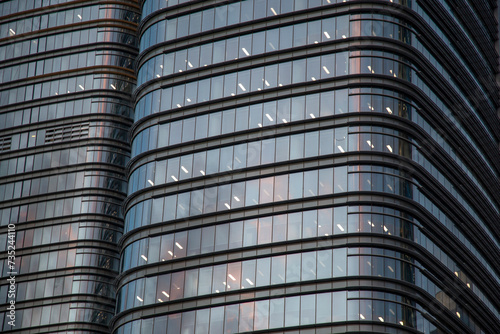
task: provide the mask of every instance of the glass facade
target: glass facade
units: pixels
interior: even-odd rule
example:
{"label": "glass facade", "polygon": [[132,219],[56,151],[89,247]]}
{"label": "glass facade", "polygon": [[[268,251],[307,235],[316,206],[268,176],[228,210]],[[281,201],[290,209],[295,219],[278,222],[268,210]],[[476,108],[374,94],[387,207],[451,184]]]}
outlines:
{"label": "glass facade", "polygon": [[0,283],[0,306],[10,304],[7,251],[12,239],[8,232],[15,225],[16,262],[16,328],[8,325],[8,312],[0,311],[1,331],[28,333],[192,334],[249,333],[500,333],[500,136],[498,70],[496,1],[486,0],[391,0],[369,1],[331,0],[249,0],[39,1],[11,0],[0,3],[0,248],[4,283]]}
{"label": "glass facade", "polygon": [[[11,0],[0,3],[0,251],[1,281],[0,285],[1,321],[0,332],[31,333],[109,333],[109,327],[115,312],[116,288],[113,280],[118,275],[120,254],[117,244],[123,233],[122,203],[126,196],[127,180],[125,167],[130,158],[129,131],[133,117],[131,94],[136,85],[134,66],[138,50],[136,33],[140,17],[138,2],[90,1],[39,1]],[[11,323],[10,312],[7,308],[15,300],[15,323]],[[12,271],[7,254],[15,248],[15,259]],[[11,276],[15,272],[15,295],[7,279]]]}
{"label": "glass facade", "polygon": [[[124,229],[113,333],[203,333],[269,332],[284,333],[382,332],[387,333],[492,333],[500,330],[499,299],[500,212],[499,153],[498,89],[493,82],[497,64],[491,25],[493,4],[487,1],[464,1],[460,11],[447,1],[397,1],[359,2],[322,0],[172,1],[143,1],[137,69],[137,84],[127,198],[125,202]],[[474,26],[462,23],[467,16],[475,18]]]}

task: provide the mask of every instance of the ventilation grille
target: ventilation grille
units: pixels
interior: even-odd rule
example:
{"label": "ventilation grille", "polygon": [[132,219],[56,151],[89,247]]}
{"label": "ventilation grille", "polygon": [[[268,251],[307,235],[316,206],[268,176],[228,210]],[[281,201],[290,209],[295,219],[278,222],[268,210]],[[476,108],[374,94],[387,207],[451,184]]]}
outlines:
{"label": "ventilation grille", "polygon": [[72,140],[76,139],[87,138],[89,133],[89,123],[80,123],[69,126],[59,127],[46,130],[45,143],[53,143],[63,141]]}
{"label": "ventilation grille", "polygon": [[0,137],[0,152],[6,151],[10,150],[11,146],[12,137],[10,136],[6,137]]}

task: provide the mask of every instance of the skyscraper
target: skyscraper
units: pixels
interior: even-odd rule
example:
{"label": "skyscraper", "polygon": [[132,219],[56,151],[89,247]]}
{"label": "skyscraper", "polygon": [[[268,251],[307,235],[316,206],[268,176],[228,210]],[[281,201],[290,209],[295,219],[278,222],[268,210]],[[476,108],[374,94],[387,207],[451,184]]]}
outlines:
{"label": "skyscraper", "polygon": [[[40,1],[13,0],[0,2],[0,147],[0,233],[2,278],[0,287],[1,321],[0,332],[9,330],[25,333],[109,333],[108,325],[114,314],[115,294],[114,280],[118,273],[120,251],[117,244],[122,234],[123,223],[121,205],[126,195],[125,165],[130,157],[128,132],[132,122],[133,107],[131,93],[135,87],[134,60],[137,54],[136,32],[140,14],[137,2],[44,0]],[[15,265],[10,269],[7,248],[14,239],[8,238],[9,223],[15,225]],[[15,300],[15,327],[10,326],[10,311],[6,307]],[[13,296],[6,277],[15,277]]]}
{"label": "skyscraper", "polygon": [[[122,62],[112,63],[113,57],[102,57],[101,68],[78,60],[73,71],[61,72],[62,61],[50,62],[52,56],[63,56],[66,48],[57,47],[18,60],[29,41],[46,37],[47,46],[52,29],[23,35],[13,28],[15,36],[5,38],[5,56],[1,54],[4,153],[2,153],[0,188],[3,236],[11,221],[17,230],[18,280],[17,314],[22,320],[22,331],[55,332],[54,327],[36,328],[60,322],[57,331],[107,332],[106,324],[113,334],[274,332],[273,333],[500,333],[500,123],[496,112],[500,105],[495,75],[498,73],[498,53],[494,50],[499,28],[494,14],[496,3],[489,0],[410,0],[379,1],[306,0],[177,1],[146,0],[142,2],[142,20],[133,15],[140,11],[131,5],[99,2],[99,18],[117,18],[67,26],[57,13],[55,20],[60,31],[87,29],[92,24],[106,30],[101,45],[79,41],[87,52],[97,52],[100,46]],[[53,76],[16,76],[7,67],[18,66],[20,74],[23,62],[49,60]],[[58,148],[47,133],[60,131],[61,146],[77,157],[60,167],[46,154]],[[128,162],[127,134],[83,129],[95,114],[95,122],[109,122],[112,129],[130,129],[131,156]],[[82,115],[73,113],[73,104],[54,108],[56,102],[75,103],[82,96],[93,100]],[[71,222],[70,238],[52,240],[54,227]],[[79,274],[71,290],[48,280]],[[36,14],[74,9],[80,2],[34,10]],[[72,232],[98,223],[114,233]],[[116,286],[116,308],[113,311],[114,288],[92,290],[90,281]],[[2,33],[24,18],[22,14],[8,16]],[[68,182],[65,174],[82,171],[83,184]],[[79,75],[95,76],[77,93]],[[121,148],[122,159],[106,160],[106,153]],[[31,131],[45,130],[44,143],[37,132],[30,147]],[[75,250],[75,255],[50,255],[52,251]],[[116,183],[94,181],[101,172]],[[78,134],[63,138],[70,123]],[[81,256],[81,261],[61,263],[57,260]],[[76,77],[67,94],[64,79]],[[1,285],[1,296],[8,302],[7,285]],[[134,85],[131,69],[134,57],[137,89]],[[136,28],[139,52],[136,58],[135,39],[131,36]],[[33,163],[21,159],[33,150]],[[128,177],[127,198],[123,189],[124,175]],[[36,171],[19,166],[40,166]],[[64,303],[71,303],[67,317]]]}

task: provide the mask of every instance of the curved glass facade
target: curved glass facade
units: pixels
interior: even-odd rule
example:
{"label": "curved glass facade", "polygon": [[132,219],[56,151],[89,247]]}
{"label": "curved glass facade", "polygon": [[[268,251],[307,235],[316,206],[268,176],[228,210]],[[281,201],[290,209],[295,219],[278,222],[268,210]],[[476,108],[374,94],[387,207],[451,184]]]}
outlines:
{"label": "curved glass facade", "polygon": [[[285,332],[492,333],[500,330],[499,300],[500,274],[498,258],[500,254],[499,155],[498,87],[493,83],[496,66],[490,16],[478,13],[492,3],[463,1],[464,10],[458,11],[446,1],[382,1],[378,2],[247,0],[217,4],[211,1],[146,1],[143,5],[139,36],[138,81],[129,167],[128,197],[125,202],[124,229],[113,333],[188,333]],[[475,18],[474,25],[460,23],[468,14]]]}
{"label": "curved glass facade", "polygon": [[[0,140],[2,147],[0,151],[0,262],[2,282],[0,286],[0,303],[5,306],[0,313],[0,332],[32,333],[109,333],[109,325],[115,313],[116,290],[113,279],[118,275],[120,254],[117,244],[123,233],[122,203],[126,195],[127,181],[125,167],[130,158],[129,131],[133,116],[132,92],[136,84],[134,65],[138,50],[136,33],[140,17],[138,2],[90,1],[39,1],[11,0],[0,3]],[[10,311],[6,308],[15,300],[15,322],[10,324]],[[7,279],[15,275],[15,294]],[[6,256],[12,250],[15,245],[15,260]]]}
{"label": "curved glass facade", "polygon": [[[124,1],[58,0],[9,0],[0,2],[0,269],[0,332],[25,333],[179,334],[262,333],[500,333],[500,119],[500,94],[495,78],[499,71],[496,2],[491,0],[224,0],[128,0]],[[8,308],[15,301],[15,327]],[[15,272],[15,285],[6,280]],[[15,260],[8,255],[15,245]]]}

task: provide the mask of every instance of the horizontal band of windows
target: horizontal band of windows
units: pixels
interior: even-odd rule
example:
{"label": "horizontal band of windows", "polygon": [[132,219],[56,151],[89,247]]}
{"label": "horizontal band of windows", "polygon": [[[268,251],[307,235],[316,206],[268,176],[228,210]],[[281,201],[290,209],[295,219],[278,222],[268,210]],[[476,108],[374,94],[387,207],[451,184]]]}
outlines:
{"label": "horizontal band of windows", "polygon": [[[3,152],[8,151],[20,150],[33,147],[42,146],[59,143],[67,143],[74,140],[78,140],[95,138],[102,139],[111,139],[127,143],[129,142],[129,138],[128,127],[121,123],[106,121],[87,121],[75,123],[66,122],[61,127],[60,123],[57,127],[45,127],[44,129],[18,133],[0,138],[1,139],[10,141],[10,148],[4,147]],[[53,114],[57,111],[53,110],[51,114]]]}
{"label": "horizontal band of windows", "polygon": [[134,63],[134,59],[132,54],[114,50],[104,50],[100,51],[91,51],[79,53],[75,53],[62,56],[50,57],[9,67],[0,68],[0,78],[3,78],[3,83],[35,77],[55,73],[71,70],[80,70],[87,67],[100,66],[104,66],[108,67],[112,66],[121,67],[133,71]]}
{"label": "horizontal band of windows", "polygon": [[[79,240],[84,240],[105,241],[111,243],[117,243],[123,234],[116,225],[114,226],[108,222],[86,221],[75,223],[68,223],[20,230],[20,226],[17,226],[16,237],[16,245],[18,249]],[[7,251],[7,246],[8,234],[0,234],[0,249]]]}
{"label": "horizontal band of windows", "polygon": [[[461,123],[421,78],[411,66],[406,64],[407,60],[394,54],[385,52],[373,52],[377,55],[362,57],[359,51],[352,51],[353,56],[347,63],[347,51],[334,54],[282,63],[224,75],[167,88],[152,91],[141,98],[138,102],[135,109],[135,122],[148,115],[174,109],[178,109],[198,103],[245,94],[249,92],[278,87],[284,87],[293,83],[308,82],[330,78],[335,75],[354,74],[381,74],[385,76],[399,78],[410,82],[420,88],[437,104],[441,106],[446,115],[465,133]],[[332,72],[331,64],[335,64],[337,68],[336,72]],[[477,147],[470,137],[466,132],[467,139]],[[339,60],[342,64],[342,69],[338,72]],[[395,61],[387,57],[395,57]],[[493,170],[489,161],[485,159]],[[281,123],[282,119],[276,121]]]}
{"label": "horizontal band of windows", "polygon": [[[339,235],[357,233],[369,233],[398,236],[414,242],[431,252],[435,257],[439,261],[452,272],[485,303],[494,313],[498,313],[486,296],[452,258],[424,234],[427,230],[421,231],[420,223],[404,212],[388,208],[376,207],[350,206],[303,211],[295,213],[283,214],[209,226],[138,240],[126,246],[122,252],[120,272],[125,272],[131,268],[158,263],[164,264],[172,260],[179,260],[185,257],[204,255],[209,255],[214,252],[226,252],[243,247],[250,247],[260,245],[268,245],[288,241],[327,237],[331,235]],[[477,253],[473,254],[485,262],[481,254]],[[363,209],[364,213],[358,213],[359,209]],[[384,214],[374,213],[383,211]]]}
{"label": "horizontal band of windows", "polygon": [[[27,16],[30,13],[24,13],[26,11],[31,11],[39,9],[43,10],[47,7],[57,5],[59,7],[63,6],[68,3],[74,2],[74,0],[53,0],[39,1],[17,0],[7,0],[0,3],[0,11],[3,15],[18,14],[22,13]],[[129,8],[134,10],[138,10],[137,6],[131,5],[129,6],[125,6],[125,8]]]}
{"label": "horizontal band of windows", "polygon": [[[226,211],[268,203],[278,203],[282,201],[355,191],[364,191],[390,193],[410,198],[422,205],[442,221],[448,230],[455,232],[457,229],[454,222],[445,215],[439,207],[420,192],[419,187],[398,175],[404,176],[404,172],[386,167],[372,166],[351,166],[347,174],[347,167],[336,167],[335,171],[331,168],[275,176],[212,187],[146,200],[128,208],[125,218],[125,233],[139,227],[157,223],[196,216],[203,214]],[[482,220],[477,219],[484,232],[490,236],[490,241],[498,242]],[[484,265],[491,269],[490,265],[485,261]],[[476,249],[469,242],[470,248]],[[495,276],[496,280],[500,282],[499,278]],[[457,230],[458,236],[462,236]],[[385,170],[385,174],[380,173]]]}
{"label": "horizontal band of windows", "polygon": [[44,219],[55,218],[60,218],[63,216],[67,216],[85,214],[98,214],[118,219],[122,217],[121,200],[111,197],[89,196],[83,197],[71,197],[63,199],[54,200],[4,208],[0,210],[1,226],[6,226],[10,223],[21,223]]}
{"label": "horizontal band of windows", "polygon": [[[293,1],[287,0],[248,0],[226,5],[222,5],[185,15],[162,20],[150,25],[141,35],[140,40],[139,48],[141,52],[156,44],[201,33],[210,31],[214,29],[225,28],[241,23],[262,19],[275,17],[282,14],[294,12],[310,8],[323,7],[345,2],[344,0],[314,0],[295,0],[295,7]],[[268,9],[266,3],[270,6]]]}
{"label": "horizontal band of windows", "polygon": [[[205,267],[156,276],[138,279],[122,286],[118,292],[117,301],[117,312],[121,312],[142,306],[226,292],[236,292],[243,289],[262,288],[275,285],[303,282],[343,277],[367,277],[371,276],[404,281],[416,285],[433,296],[442,295],[438,301],[453,312],[457,307],[464,309],[461,305],[447,295],[433,277],[428,277],[418,261],[406,254],[384,249],[379,249],[364,247],[358,254],[357,249],[338,248],[311,252],[306,252],[261,258],[257,259]],[[475,322],[466,316],[474,329]],[[469,313],[464,310],[463,314]]]}
{"label": "horizontal band of windows", "polygon": [[[187,71],[211,65],[255,55],[307,45],[311,45],[348,37],[349,15],[336,17],[283,27],[237,37],[212,43],[204,44],[175,52],[159,55],[142,64],[138,72],[138,87],[150,80],[168,75]],[[310,31],[314,29],[314,33],[307,34],[308,26]]]}
{"label": "horizontal band of windows", "polygon": [[[106,255],[111,252],[93,248],[83,249],[74,249],[55,251],[29,255],[17,256],[15,261],[18,275],[27,274],[36,272],[47,271],[66,268],[85,267],[97,267],[108,270],[117,272],[119,265],[118,254]],[[4,269],[1,277],[10,277],[9,270],[7,264],[7,259],[0,260]]]}
{"label": "horizontal band of windows", "polygon": [[[0,59],[11,59],[33,55],[39,53],[58,50],[64,48],[79,46],[85,46],[89,44],[100,43],[116,43],[133,48],[137,47],[137,38],[130,30],[130,34],[126,32],[107,30],[112,28],[103,29],[92,28],[90,29],[84,29],[58,34],[46,36],[0,46]],[[120,30],[126,31],[122,27]]]}
{"label": "horizontal band of windows", "polygon": [[74,117],[83,115],[102,114],[99,116],[105,118],[107,113],[111,118],[115,115],[122,116],[127,119],[131,118],[133,114],[132,108],[126,104],[127,102],[121,99],[114,97],[97,97],[102,94],[96,93],[96,97],[83,99],[79,97],[69,101],[52,103],[33,107],[29,106],[22,110],[17,110],[8,112],[0,113],[0,129],[5,129],[13,127],[18,127],[24,125],[32,125],[41,122],[54,120],[69,117]]}
{"label": "horizontal band of windows", "polygon": [[[144,82],[172,74],[191,70],[210,65],[270,52],[308,45],[313,45],[324,42],[350,37],[368,36],[372,37],[377,36],[399,40],[419,50],[452,85],[458,90],[455,81],[431,52],[420,41],[421,37],[408,26],[399,22],[388,22],[395,20],[392,16],[375,15],[372,19],[372,13],[352,16],[363,21],[351,21],[349,30],[349,15],[341,16],[278,28],[232,38],[157,56],[149,60],[140,67],[138,74],[138,86],[141,86]],[[472,78],[491,108],[494,108],[493,103],[481,84],[477,80],[469,68],[454,48],[451,49],[460,60]]]}
{"label": "horizontal band of windows", "polygon": [[81,171],[81,172],[63,174],[63,173],[55,175],[38,178],[34,178],[13,183],[0,184],[0,201],[4,201],[51,193],[86,188],[101,188],[126,193],[126,187],[127,183],[124,178],[109,172],[96,171],[88,172]]}
{"label": "horizontal band of windows", "polygon": [[[415,309],[425,310],[409,298],[387,292],[363,290],[369,293],[369,297],[365,299],[349,299],[346,291],[301,295],[290,297],[282,297],[208,308],[156,317],[131,321],[117,328],[113,334],[130,334],[139,331],[144,334],[161,333],[166,327],[169,334],[188,333],[193,334],[222,333],[226,331],[230,333],[291,327],[297,330],[296,326],[315,324],[326,324],[351,320],[358,322],[364,320],[359,316],[364,312],[377,322],[393,323],[399,325],[403,329],[407,327],[423,331],[425,327],[436,331],[435,326],[422,316],[421,312]],[[411,302],[412,306],[404,303]]]}
{"label": "horizontal band of windows", "polygon": [[45,98],[64,95],[87,90],[99,90],[104,89],[113,90],[123,94],[131,93],[135,89],[135,85],[131,79],[125,76],[109,74],[90,74],[92,75],[79,76],[68,78],[27,85],[0,91],[0,102],[4,105],[19,103]]}
{"label": "horizontal band of windows", "polygon": [[12,37],[51,28],[60,27],[67,25],[103,19],[113,19],[138,23],[140,18],[138,13],[130,10],[130,7],[118,4],[108,3],[105,7],[101,4],[76,8],[39,15],[30,16],[25,15],[21,18],[0,25],[0,38]]}
{"label": "horizontal band of windows", "polygon": [[[34,280],[26,282],[17,282],[16,297],[15,301],[19,303],[28,300],[43,298],[50,298],[75,294],[91,294],[97,296],[108,298],[116,298],[116,293],[115,288],[111,279],[101,276],[87,275],[83,276],[79,275],[72,275],[70,276],[58,277]],[[3,303],[8,303],[7,295],[8,285],[4,285],[0,287],[0,301]]]}
{"label": "horizontal band of windows", "polygon": [[354,129],[342,127],[278,137],[207,150],[200,152],[148,163],[133,171],[129,178],[129,195],[148,187],[171,183],[192,178],[201,177],[224,172],[230,172],[245,168],[261,166],[274,163],[301,160],[301,159],[348,152],[367,151],[376,151],[390,153],[411,158],[413,150],[411,142],[411,137],[403,139],[406,134],[392,129],[373,126],[370,130],[377,133],[348,134]]}
{"label": "horizontal band of windows", "polygon": [[74,147],[61,150],[57,150],[9,159],[4,159],[0,161],[0,177],[35,171],[86,163],[102,163],[115,165],[121,167],[125,166],[129,159],[129,154],[126,150],[108,146],[88,146],[84,147]]}
{"label": "horizontal band of windows", "polygon": [[[327,168],[255,179],[185,192],[146,200],[138,203],[127,209],[125,221],[125,233],[142,226],[210,213],[235,209],[268,203],[278,203],[282,201],[342,193],[359,190],[366,185],[359,181],[360,171],[360,166],[349,167],[349,175],[347,166],[332,168]],[[410,198],[418,194],[418,187],[408,180],[398,175],[405,173],[388,167],[366,166],[367,171],[373,169],[377,179],[371,191],[379,191],[398,194]]]}
{"label": "horizontal band of windows", "polygon": [[[358,126],[349,128],[344,127],[279,137],[199,152],[165,160],[151,162],[132,172],[130,176],[129,189],[128,193],[132,194],[145,188],[225,172],[232,172],[239,169],[264,165],[279,162],[285,162],[318,156],[363,151],[374,151],[397,155],[411,159],[424,167],[459,201],[476,220],[482,221],[474,208],[464,196],[459,193],[448,178],[425,157],[420,150],[414,148],[420,144],[405,133],[385,127]],[[483,227],[488,226],[482,222]],[[350,133],[354,131],[359,133]]]}
{"label": "horizontal band of windows", "polygon": [[[58,325],[61,326],[67,323],[84,322],[91,323],[95,326],[101,326],[106,329],[115,313],[111,306],[106,307],[101,304],[96,304],[93,309],[94,303],[82,303],[89,306],[74,308],[74,303],[70,303],[54,305],[50,305],[24,309],[20,310],[16,310],[16,327],[11,327],[7,321],[3,321],[3,331],[9,331],[21,328],[25,330],[32,327]],[[0,314],[0,318],[8,319],[6,311]],[[86,327],[84,325],[80,325],[79,328]]]}

